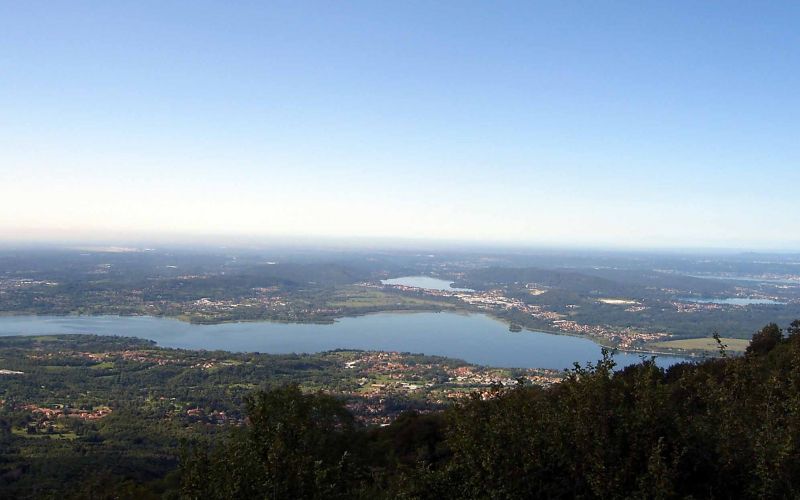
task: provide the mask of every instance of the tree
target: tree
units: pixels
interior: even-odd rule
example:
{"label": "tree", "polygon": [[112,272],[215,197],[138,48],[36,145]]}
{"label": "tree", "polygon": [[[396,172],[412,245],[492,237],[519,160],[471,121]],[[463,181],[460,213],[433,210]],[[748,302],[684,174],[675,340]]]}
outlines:
{"label": "tree", "polygon": [[353,438],[355,427],[352,415],[333,397],[322,394],[303,394],[296,385],[289,385],[266,392],[258,392],[247,399],[248,426],[236,433],[220,448],[209,453],[201,451],[188,458],[184,468],[183,494],[191,498],[237,498],[252,497],[282,499],[287,498],[337,498],[346,496],[349,478],[356,471],[351,463]]}
{"label": "tree", "polygon": [[767,353],[770,351],[781,342],[783,338],[782,331],[776,323],[770,323],[761,330],[753,335],[751,342],[746,351],[746,354],[751,355],[762,355]]}
{"label": "tree", "polygon": [[800,319],[795,319],[790,325],[788,329],[787,330],[788,337],[790,338],[800,333]]}

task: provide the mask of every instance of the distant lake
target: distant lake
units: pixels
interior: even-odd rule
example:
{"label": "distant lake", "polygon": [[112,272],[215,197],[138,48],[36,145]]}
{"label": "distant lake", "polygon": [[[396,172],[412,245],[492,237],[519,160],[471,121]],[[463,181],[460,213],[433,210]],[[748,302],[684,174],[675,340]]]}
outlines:
{"label": "distant lake", "polygon": [[406,277],[401,277],[384,280],[382,280],[382,283],[388,285],[400,285],[424,289],[430,290],[447,291],[462,291],[471,292],[471,289],[459,288],[452,287],[453,282],[426,276],[404,276]]}
{"label": "distant lake", "polygon": [[[0,336],[55,334],[86,334],[132,336],[153,340],[163,347],[269,353],[310,353],[338,349],[381,350],[420,353],[458,358],[471,363],[502,367],[520,367],[561,369],[571,367],[573,362],[595,361],[600,358],[600,347],[589,339],[529,331],[511,333],[506,324],[482,314],[426,313],[382,313],[343,319],[329,325],[262,322],[247,322],[210,325],[195,325],[172,319],[149,317],[94,316],[14,316],[0,317]],[[640,361],[636,354],[618,353],[615,358],[618,364],[625,365]],[[660,356],[657,362],[662,366],[669,366],[686,358]]]}
{"label": "distant lake", "polygon": [[743,298],[723,298],[719,299],[707,298],[683,298],[679,299],[686,302],[703,303],[723,304],[744,306],[749,305],[786,305],[786,303],[767,299]]}

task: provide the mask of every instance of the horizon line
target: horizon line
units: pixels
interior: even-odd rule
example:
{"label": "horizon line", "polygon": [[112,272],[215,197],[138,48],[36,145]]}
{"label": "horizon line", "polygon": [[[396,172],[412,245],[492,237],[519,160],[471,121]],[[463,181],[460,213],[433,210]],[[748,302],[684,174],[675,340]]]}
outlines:
{"label": "horizon line", "polygon": [[800,243],[787,243],[782,245],[764,246],[748,244],[654,244],[646,245],[620,244],[598,241],[590,242],[499,240],[462,239],[396,236],[326,235],[299,235],[233,234],[215,233],[199,234],[152,232],[133,232],[110,234],[106,232],[69,237],[41,234],[33,237],[0,235],[0,247],[11,248],[49,247],[72,248],[86,247],[133,248],[137,250],[182,247],[232,249],[301,248],[367,250],[472,250],[517,252],[536,251],[571,251],[669,253],[750,253],[791,255],[800,253]]}

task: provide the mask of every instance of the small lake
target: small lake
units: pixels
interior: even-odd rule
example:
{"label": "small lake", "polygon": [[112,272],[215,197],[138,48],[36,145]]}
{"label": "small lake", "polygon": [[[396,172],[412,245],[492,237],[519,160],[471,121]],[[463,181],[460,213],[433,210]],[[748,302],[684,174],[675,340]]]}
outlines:
{"label": "small lake", "polygon": [[751,305],[786,305],[786,303],[767,299],[745,298],[721,298],[717,299],[709,298],[684,298],[680,300],[687,302],[700,303],[722,304],[742,306]]}
{"label": "small lake", "polygon": [[[55,334],[86,334],[132,336],[153,340],[163,347],[269,353],[310,353],[338,349],[380,350],[420,353],[458,358],[471,363],[500,367],[521,367],[561,369],[571,367],[573,362],[595,361],[600,358],[600,347],[589,339],[529,331],[509,333],[508,325],[483,314],[424,313],[381,313],[342,319],[330,325],[263,322],[228,323],[213,325],[195,325],[172,319],[149,317],[94,316],[14,316],[0,317],[0,336]],[[619,366],[639,362],[639,355],[619,352],[615,358]],[[657,361],[662,367],[686,360],[679,357],[660,356]]]}
{"label": "small lake", "polygon": [[458,291],[471,292],[471,289],[459,288],[452,287],[453,282],[426,276],[404,276],[380,281],[386,285],[400,285],[428,290],[447,291]]}

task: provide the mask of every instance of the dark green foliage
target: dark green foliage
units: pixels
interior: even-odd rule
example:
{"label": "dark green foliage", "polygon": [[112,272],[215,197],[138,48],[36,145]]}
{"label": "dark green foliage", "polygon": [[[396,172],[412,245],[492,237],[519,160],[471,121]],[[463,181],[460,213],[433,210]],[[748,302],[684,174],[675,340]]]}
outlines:
{"label": "dark green foliage", "polygon": [[752,336],[751,342],[746,351],[747,354],[765,354],[771,350],[779,344],[783,338],[782,331],[778,325],[774,323],[771,323]]}
{"label": "dark green foliage", "polygon": [[338,400],[322,394],[303,394],[297,386],[290,385],[267,392],[259,392],[247,399],[249,426],[237,432],[217,448],[210,450],[196,449],[184,468],[183,495],[192,498],[344,498],[347,493],[348,479],[353,474],[352,449],[355,428],[353,419]]}
{"label": "dark green foliage", "polygon": [[417,496],[427,489],[435,489],[441,498],[708,498],[785,498],[799,495],[800,457],[797,443],[800,436],[800,337],[772,342],[777,338],[774,324],[757,333],[756,340],[770,339],[770,349],[753,349],[751,356],[676,366],[665,372],[649,360],[615,373],[608,358],[588,369],[576,367],[567,380],[552,389],[518,388],[486,401],[476,398],[448,412],[447,442],[453,456],[441,467],[428,473]]}
{"label": "dark green foliage", "polygon": [[795,335],[800,334],[800,320],[794,320],[787,329],[787,333],[789,337],[791,337]]}

